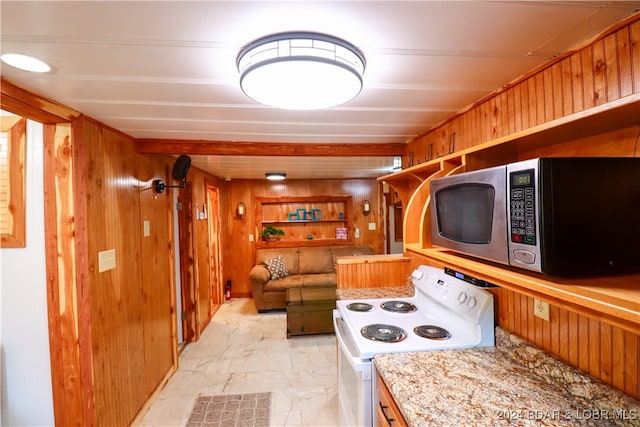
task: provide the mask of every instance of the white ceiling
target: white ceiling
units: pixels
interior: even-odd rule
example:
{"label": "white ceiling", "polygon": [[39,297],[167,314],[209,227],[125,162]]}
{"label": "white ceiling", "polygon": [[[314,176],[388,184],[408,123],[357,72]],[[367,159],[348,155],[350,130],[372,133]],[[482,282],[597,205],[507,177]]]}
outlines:
{"label": "white ceiling", "polygon": [[[640,2],[598,1],[531,2],[521,1],[412,1],[298,1],[294,2],[240,1],[45,2],[1,1],[1,53],[16,52],[34,55],[54,66],[52,74],[34,75],[3,65],[0,73],[10,81],[66,105],[137,138],[304,143],[405,143],[473,102],[508,83],[560,53],[575,47],[639,9]],[[254,103],[239,90],[235,56],[245,44],[268,34],[294,30],[322,32],[344,39],[361,49],[367,59],[363,90],[357,98],[339,107],[317,111],[293,111],[273,109]],[[193,165],[223,178],[262,178],[266,169],[287,171],[289,178],[374,177],[389,173],[393,158],[275,157],[268,164],[263,157],[193,155]]]}

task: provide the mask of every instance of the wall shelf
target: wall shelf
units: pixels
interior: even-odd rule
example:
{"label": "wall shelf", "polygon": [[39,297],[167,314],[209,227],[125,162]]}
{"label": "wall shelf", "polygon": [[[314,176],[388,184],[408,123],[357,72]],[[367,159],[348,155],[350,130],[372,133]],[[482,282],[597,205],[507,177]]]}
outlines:
{"label": "wall shelf", "polygon": [[[354,243],[354,232],[352,222],[352,196],[305,196],[303,197],[262,197],[256,198],[256,234],[259,236],[262,229],[267,226],[272,226],[282,229],[285,233],[281,240],[270,242],[259,239],[256,243],[256,247],[263,248],[273,248],[303,246],[316,246],[349,245]],[[300,211],[310,212],[315,210],[319,211],[322,219],[302,219],[296,220],[288,218],[290,214]],[[347,232],[346,239],[336,239],[337,228],[344,228]]]}

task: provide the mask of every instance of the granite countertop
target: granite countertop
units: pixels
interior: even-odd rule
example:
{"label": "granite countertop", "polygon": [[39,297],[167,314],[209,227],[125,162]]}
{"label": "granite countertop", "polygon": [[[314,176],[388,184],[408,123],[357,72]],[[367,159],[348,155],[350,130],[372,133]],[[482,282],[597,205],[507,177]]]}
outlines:
{"label": "granite countertop", "polygon": [[380,298],[391,298],[410,297],[414,296],[415,290],[413,283],[401,286],[396,286],[372,288],[350,289],[337,289],[336,293],[337,299],[344,300],[371,299]]}
{"label": "granite countertop", "polygon": [[534,346],[500,328],[496,328],[496,347],[409,353],[396,353],[375,355],[375,364],[409,425],[414,426],[442,426],[446,425],[467,426],[640,426],[640,402],[621,392],[573,368]]}

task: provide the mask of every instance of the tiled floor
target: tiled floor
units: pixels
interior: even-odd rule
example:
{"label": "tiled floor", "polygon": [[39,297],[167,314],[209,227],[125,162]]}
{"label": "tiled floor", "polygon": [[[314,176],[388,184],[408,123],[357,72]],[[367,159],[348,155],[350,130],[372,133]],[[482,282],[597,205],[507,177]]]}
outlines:
{"label": "tiled floor", "polygon": [[203,395],[272,392],[271,426],[337,426],[336,344],[334,335],[303,336],[286,339],[286,316],[285,312],[258,314],[251,299],[234,299],[220,308],[198,342],[188,345],[180,356],[180,367],[160,393],[142,420],[142,426],[185,426],[197,397]]}

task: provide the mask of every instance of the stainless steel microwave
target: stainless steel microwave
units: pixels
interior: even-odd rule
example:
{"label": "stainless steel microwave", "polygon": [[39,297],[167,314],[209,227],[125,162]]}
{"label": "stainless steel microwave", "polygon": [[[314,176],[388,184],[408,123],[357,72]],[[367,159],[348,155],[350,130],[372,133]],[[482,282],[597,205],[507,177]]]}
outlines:
{"label": "stainless steel microwave", "polygon": [[577,275],[631,271],[640,271],[640,158],[538,158],[431,180],[430,188],[431,234],[433,244],[465,254],[504,264],[553,275]]}

